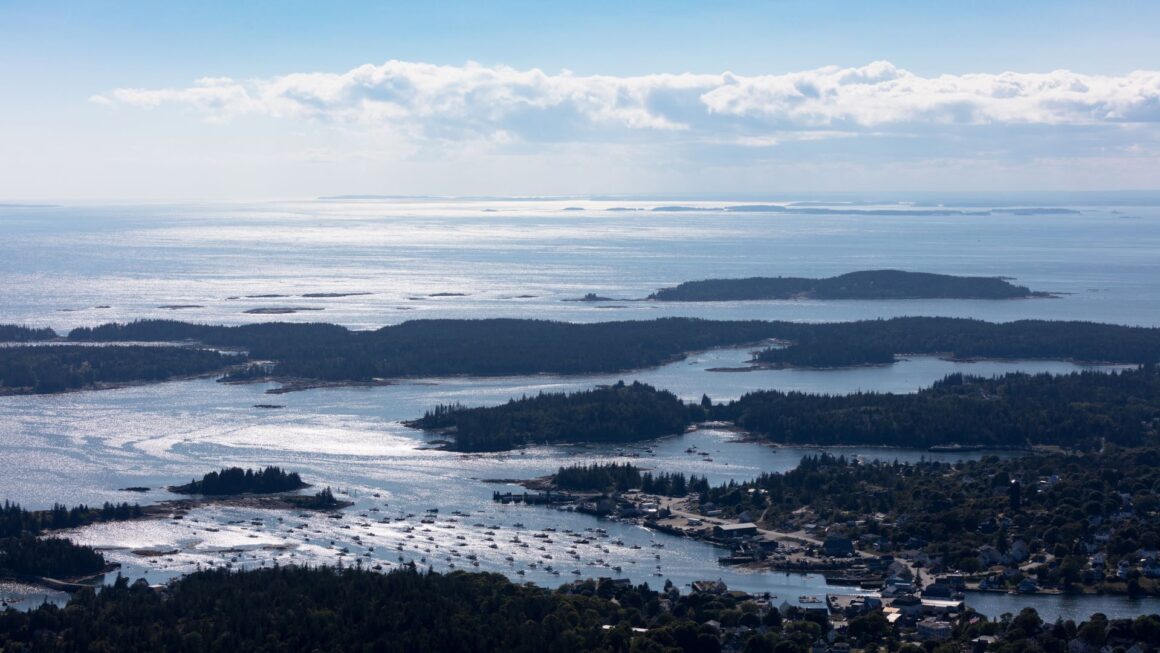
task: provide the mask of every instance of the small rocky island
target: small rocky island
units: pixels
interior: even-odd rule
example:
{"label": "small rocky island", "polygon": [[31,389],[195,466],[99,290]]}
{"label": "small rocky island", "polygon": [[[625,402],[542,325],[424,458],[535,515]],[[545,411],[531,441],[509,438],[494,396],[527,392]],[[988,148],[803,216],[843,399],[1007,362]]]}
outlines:
{"label": "small rocky island", "polygon": [[[336,499],[329,487],[311,495],[285,494],[312,486],[303,481],[297,472],[287,472],[276,466],[269,466],[264,469],[255,470],[233,467],[205,474],[201,480],[193,480],[188,484],[167,487],[169,491],[177,494],[202,495],[208,499],[191,502],[187,500],[161,503],[159,507],[165,511],[174,508],[188,509],[199,503],[225,501],[238,505],[276,509],[333,510],[349,507],[352,503]],[[250,495],[279,495],[274,497],[264,496],[255,497]]]}
{"label": "small rocky island", "polygon": [[310,486],[302,480],[297,472],[287,472],[278,467],[270,466],[260,470],[245,469],[233,467],[205,474],[201,480],[193,480],[187,484],[168,487],[169,491],[179,494],[222,495],[231,495],[247,493],[267,494],[292,491],[306,488]]}
{"label": "small rocky island", "polygon": [[687,302],[804,299],[834,300],[845,299],[1014,299],[1053,296],[1048,293],[1034,292],[1027,287],[1014,285],[1003,277],[972,277],[894,270],[873,270],[854,272],[823,279],[791,277],[757,277],[738,279],[712,279],[686,282],[674,287],[661,289],[649,296],[650,300]]}

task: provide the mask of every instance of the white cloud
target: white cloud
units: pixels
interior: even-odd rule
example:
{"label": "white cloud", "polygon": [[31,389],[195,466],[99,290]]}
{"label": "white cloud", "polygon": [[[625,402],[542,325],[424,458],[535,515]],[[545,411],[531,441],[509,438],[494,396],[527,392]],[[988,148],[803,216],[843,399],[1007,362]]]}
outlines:
{"label": "white cloud", "polygon": [[475,64],[448,66],[390,60],[382,65],[363,65],[343,73],[296,73],[264,79],[241,81],[225,78],[204,78],[185,88],[148,89],[120,88],[91,99],[95,102],[153,109],[167,104],[190,108],[217,122],[246,114],[391,129],[417,137],[458,140],[480,139],[506,143],[520,140],[557,142],[638,139],[731,140],[741,146],[785,141],[787,132],[818,132],[823,139],[838,133],[943,129],[966,125],[1115,125],[1160,122],[1160,71],[1140,71],[1121,76],[1084,75],[1072,72],[979,74],[921,77],[881,60],[859,68],[828,67],[779,75],[743,76],[731,74],[658,74],[638,76],[584,76]]}

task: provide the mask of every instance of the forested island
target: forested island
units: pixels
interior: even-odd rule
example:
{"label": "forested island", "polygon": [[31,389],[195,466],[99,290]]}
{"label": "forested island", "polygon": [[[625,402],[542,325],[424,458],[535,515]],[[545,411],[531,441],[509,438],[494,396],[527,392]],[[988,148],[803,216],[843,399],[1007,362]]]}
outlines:
{"label": "forested island", "polygon": [[967,445],[1006,449],[1023,449],[1046,445],[1091,451],[1110,443],[1129,447],[1160,444],[1160,367],[1150,366],[1116,372],[1079,372],[1063,375],[1011,373],[991,378],[953,374],[914,394],[866,393],[823,395],[775,391],[752,392],[733,402],[714,404],[706,396],[697,404],[684,404],[672,394],[638,382],[567,394],[544,394],[512,400],[496,407],[438,406],[407,426],[439,431],[453,438],[449,448],[461,451],[497,451],[538,443],[634,442],[682,432],[692,424],[709,420],[726,422],[778,444],[922,447]]}
{"label": "forested island", "polygon": [[263,494],[286,492],[310,487],[308,483],[303,482],[297,472],[287,472],[276,466],[269,466],[263,469],[256,470],[233,467],[207,473],[199,480],[193,480],[187,484],[168,487],[169,491],[180,494],[194,494],[216,496],[248,493]]}
{"label": "forested island", "polygon": [[638,382],[627,384],[621,382],[616,385],[572,393],[542,393],[533,397],[524,397],[499,406],[482,408],[440,405],[419,419],[406,423],[410,427],[443,432],[453,439],[448,448],[459,451],[501,451],[527,445],[563,442],[622,442],[649,439],[682,432],[691,424],[694,413],[673,394]]}
{"label": "forested island", "polygon": [[802,299],[828,300],[945,299],[1009,299],[1051,296],[1046,293],[1031,291],[1028,287],[1014,285],[1002,277],[972,277],[894,270],[872,270],[853,272],[829,278],[771,277],[758,277],[734,279],[711,279],[685,282],[673,287],[661,289],[649,296],[649,300],[693,302]]}
{"label": "forested island", "polygon": [[64,609],[48,603],[30,612],[0,612],[0,648],[6,651],[43,651],[108,650],[123,651],[288,650],[409,652],[424,651],[542,653],[560,651],[615,653],[717,653],[726,650],[748,653],[809,653],[820,640],[864,650],[916,653],[970,649],[973,639],[986,636],[993,642],[988,650],[1007,653],[1030,651],[1098,650],[1106,644],[1148,652],[1160,633],[1160,615],[1114,620],[1097,614],[1085,622],[1044,623],[1031,608],[992,622],[968,610],[953,622],[941,649],[914,642],[914,626],[888,622],[879,610],[855,617],[839,630],[827,614],[792,608],[780,610],[764,597],[723,591],[694,591],[684,594],[672,586],[660,589],[602,580],[577,581],[555,590],[513,583],[499,574],[423,573],[409,566],[385,575],[360,569],[282,567],[240,572],[218,570],[197,572],[172,583],[163,593],[124,578],[99,593],[81,592]]}
{"label": "forested island", "polygon": [[112,386],[130,383],[154,382],[220,371],[238,362],[238,358],[203,349],[169,346],[105,346],[54,345],[50,346],[22,346],[0,347],[0,394],[45,394]]}
{"label": "forested island", "polygon": [[683,318],[579,324],[534,320],[419,320],[359,333],[336,325],[269,323],[232,327],[199,325],[167,320],[153,320],[74,329],[68,339],[80,342],[164,341],[189,340],[208,346],[242,349],[246,354],[230,355],[198,347],[140,346],[21,345],[0,348],[0,394],[47,393],[165,380],[218,372],[229,382],[271,378],[288,382],[315,383],[372,382],[376,380],[451,375],[496,376],[505,375],[611,373],[657,366],[699,350],[780,340],[781,346],[762,349],[753,360],[758,366],[832,367],[893,363],[897,354],[936,354],[958,358],[1057,359],[1094,362],[1141,364],[1160,362],[1160,329],[1092,323],[1027,320],[998,324],[963,318],[908,317],[843,323],[811,324],[769,321],[718,321]]}
{"label": "forested island", "polygon": [[[962,318],[911,317],[830,324],[810,324],[770,321],[719,321],[682,318],[578,324],[537,320],[505,319],[465,320],[417,320],[370,331],[351,331],[337,325],[266,323],[234,327],[199,325],[167,320],[152,320],[74,329],[68,336],[70,340],[91,342],[195,340],[209,346],[245,349],[253,366],[231,368],[223,380],[272,379],[310,383],[372,382],[377,379],[461,375],[485,376],[622,372],[660,365],[699,350],[779,340],[784,346],[761,351],[755,361],[758,365],[828,367],[893,362],[895,354],[938,354],[961,358],[1003,358],[1050,359],[1137,364],[1160,361],[1160,329],[1094,323],[1029,320],[998,324]],[[160,348],[158,366],[164,367],[165,348]],[[104,355],[115,357],[120,349]]]}

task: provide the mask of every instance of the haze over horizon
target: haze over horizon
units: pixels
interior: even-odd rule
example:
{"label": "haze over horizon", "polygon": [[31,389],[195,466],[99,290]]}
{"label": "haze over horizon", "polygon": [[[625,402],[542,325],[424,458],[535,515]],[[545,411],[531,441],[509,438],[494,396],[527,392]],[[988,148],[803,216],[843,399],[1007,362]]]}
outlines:
{"label": "haze over horizon", "polygon": [[197,6],[99,2],[6,3],[0,7],[0,72],[7,100],[0,104],[0,202],[215,200],[350,195],[520,196],[667,195],[765,196],[776,193],[1160,190],[1160,46],[1149,29],[1160,22],[1160,6],[1144,2],[973,3],[963,8],[896,1],[866,7],[843,3],[604,4],[450,3],[420,8],[348,2],[322,9],[295,2],[275,10],[258,3],[205,3]]}

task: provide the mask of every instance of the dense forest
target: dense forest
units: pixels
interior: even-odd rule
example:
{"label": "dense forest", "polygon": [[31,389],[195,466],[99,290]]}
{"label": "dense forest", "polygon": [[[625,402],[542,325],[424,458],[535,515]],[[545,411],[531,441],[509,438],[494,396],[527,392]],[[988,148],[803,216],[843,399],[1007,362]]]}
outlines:
{"label": "dense forest", "polygon": [[143,514],[139,505],[105,503],[100,509],[82,505],[71,508],[58,504],[48,510],[30,511],[6,500],[0,511],[0,577],[7,575],[42,576],[61,578],[90,575],[99,572],[106,564],[103,556],[89,547],[76,545],[66,540],[53,538],[41,539],[36,536],[51,531],[78,527],[99,522],[137,519]]}
{"label": "dense forest", "polygon": [[37,328],[18,325],[0,324],[0,342],[30,342],[50,340],[59,337],[52,328]]}
{"label": "dense forest", "polygon": [[457,320],[419,320],[357,333],[335,325],[271,323],[233,327],[194,325],[180,322],[156,320],[74,329],[68,338],[83,341],[153,340],[193,339],[210,345],[246,348],[253,359],[278,361],[275,375],[324,380],[360,380],[423,376],[464,375],[487,376],[550,373],[566,374],[620,371],[655,366],[695,350],[757,342],[776,335],[774,324],[756,321],[738,322],[669,318],[650,321],[632,321],[583,324],[517,319]]}
{"label": "dense forest", "polygon": [[18,537],[26,534],[35,535],[50,531],[77,527],[99,522],[128,520],[138,518],[143,514],[140,506],[126,503],[116,504],[106,502],[101,508],[93,508],[83,505],[70,508],[61,504],[54,505],[51,509],[39,511],[24,510],[20,505],[5,501],[0,511],[0,537]]}
{"label": "dense forest", "polygon": [[685,477],[683,472],[662,472],[655,474],[651,472],[641,472],[639,468],[631,463],[594,463],[589,465],[574,465],[561,468],[549,478],[551,484],[558,489],[568,489],[584,492],[623,492],[634,489],[651,494],[661,494],[667,496],[683,496],[693,492],[709,492],[709,481],[694,474],[690,477]]}
{"label": "dense forest", "polygon": [[754,392],[728,404],[712,406],[709,418],[728,421],[779,443],[830,445],[884,445],[926,448],[935,445],[962,444],[1010,447],[1045,445],[1095,449],[1108,442],[1131,447],[1160,442],[1160,368],[1147,366],[1113,373],[1083,372],[1061,375],[1013,373],[989,379],[954,374],[915,394],[858,393],[834,396],[775,391]]}
{"label": "dense forest", "polygon": [[0,393],[53,393],[119,383],[164,381],[175,377],[201,374],[221,370],[238,360],[214,351],[180,347],[52,345],[0,347]]}
{"label": "dense forest", "polygon": [[161,593],[123,578],[98,594],[82,590],[64,609],[47,603],[30,612],[0,612],[0,649],[7,652],[106,651],[154,651],[199,653],[209,650],[268,651],[368,651],[387,653],[412,651],[566,653],[590,651],[612,653],[718,653],[724,649],[749,653],[808,653],[817,640],[826,639],[864,649],[912,653],[957,651],[982,634],[996,638],[993,651],[1058,651],[1117,646],[1148,651],[1160,635],[1160,616],[1142,616],[1132,620],[1110,620],[1099,614],[1080,624],[1068,620],[1046,625],[1031,608],[992,622],[969,611],[953,624],[952,639],[938,648],[907,643],[879,611],[852,619],[846,629],[836,632],[827,617],[792,609],[784,613],[762,607],[750,598],[729,593],[682,593],[668,586],[661,591],[598,581],[579,581],[556,590],[515,584],[496,574],[422,573],[409,567],[384,575],[358,569],[283,567],[242,572],[202,571],[180,579]]}
{"label": "dense forest", "polygon": [[551,482],[557,489],[580,491],[604,491],[608,490],[623,491],[639,488],[641,480],[640,469],[631,463],[596,463],[589,465],[577,465],[562,467],[551,477]]}
{"label": "dense forest", "polygon": [[201,480],[193,480],[187,484],[168,487],[171,492],[182,494],[221,495],[230,495],[248,493],[276,493],[301,489],[310,486],[301,480],[298,472],[287,472],[276,466],[269,466],[264,469],[255,470],[236,467],[227,468],[205,474]]}
{"label": "dense forest", "polygon": [[450,448],[460,451],[501,451],[531,444],[559,442],[620,442],[644,440],[682,432],[692,423],[692,412],[674,394],[637,382],[630,385],[620,382],[615,385],[572,393],[542,393],[533,397],[526,397],[493,407],[472,408],[440,405],[419,419],[406,423],[410,427],[431,430],[446,430],[453,439]]}
{"label": "dense forest", "polygon": [[886,320],[798,325],[781,337],[790,342],[788,347],[766,349],[758,354],[756,361],[769,366],[836,367],[894,362],[894,354],[939,354],[961,359],[984,358],[1017,359],[1053,359],[1095,362],[1136,363],[1160,362],[1160,329],[1122,326],[1088,322],[1025,320],[1003,323],[992,323],[964,318],[904,317]]}
{"label": "dense forest", "polygon": [[[352,380],[464,374],[482,376],[546,373],[585,373],[622,371],[658,365],[696,350],[779,339],[788,343],[788,347],[767,349],[757,357],[761,364],[828,367],[891,362],[896,353],[950,354],[959,357],[1053,359],[1139,363],[1160,361],[1160,329],[1081,322],[1022,321],[1000,324],[960,318],[916,317],[829,324],[746,321],[714,321],[684,318],[580,324],[518,319],[412,321],[372,331],[354,332],[335,325],[269,323],[232,327],[198,325],[173,321],[153,320],[75,329],[68,336],[75,341],[196,340],[212,346],[244,348],[255,361],[276,361],[275,376],[328,380]],[[270,373],[264,366],[236,374],[236,378]]]}
{"label": "dense forest", "polygon": [[[512,400],[496,407],[439,406],[406,425],[427,430],[444,430],[454,439],[450,448],[462,451],[497,451],[535,443],[630,442],[682,432],[692,423],[708,420],[729,422],[778,443],[821,445],[881,445],[917,448],[951,445],[968,445],[1020,449],[1036,445],[1053,445],[1073,449],[1097,449],[1110,442],[1122,446],[1160,445],[1160,368],[1153,365],[1116,372],[1080,372],[1064,375],[1012,373],[988,379],[954,374],[914,394],[855,393],[848,395],[823,395],[776,391],[752,392],[735,401],[713,405],[706,397],[699,404],[685,404],[670,393],[636,382],[569,394],[544,394]],[[609,470],[570,470],[566,477],[602,482],[601,475]]]}
{"label": "dense forest", "polygon": [[673,287],[658,290],[648,298],[660,301],[728,301],[792,299],[796,298],[826,300],[859,299],[912,299],[935,298],[970,299],[1005,299],[1044,296],[1025,287],[1013,285],[1001,277],[968,277],[894,270],[873,270],[849,273],[829,278],[818,279],[791,277],[759,277],[736,279],[713,279],[685,282]]}
{"label": "dense forest", "polygon": [[495,407],[473,408],[441,405],[407,425],[430,430],[446,429],[454,439],[454,449],[464,451],[484,451],[505,450],[528,444],[559,442],[622,442],[643,440],[683,432],[692,422],[692,411],[673,394],[638,382],[626,385],[623,381],[611,386],[572,393],[542,393],[533,397],[523,397]]}
{"label": "dense forest", "polygon": [[680,497],[690,493],[709,491],[709,485],[707,480],[694,474],[690,478],[679,472],[672,473],[664,472],[655,474],[647,471],[642,473],[640,469],[631,463],[596,463],[588,465],[575,465],[561,468],[549,479],[554,487],[561,490],[607,492],[623,492],[629,490],[641,490],[646,493]]}
{"label": "dense forest", "polygon": [[[632,634],[628,625],[644,625],[645,598],[658,610],[655,592],[641,591],[635,607],[619,606],[607,599],[514,584],[496,574],[421,574],[412,569],[383,574],[352,569],[281,568],[237,573],[197,572],[178,581],[164,599],[147,588],[122,581],[98,594],[80,593],[65,610],[46,605],[31,613],[9,612],[0,614],[0,650],[72,651],[77,650],[204,652],[210,650],[273,651],[514,651],[526,652],[620,650]],[[610,631],[602,626],[623,623],[626,627]]]}
{"label": "dense forest", "polygon": [[53,538],[40,538],[30,535],[19,537],[10,537],[0,538],[0,578],[7,576],[26,576],[65,579],[86,576],[101,572],[106,566],[105,558],[101,554],[90,547],[77,545],[65,539]]}
{"label": "dense forest", "polygon": [[[1066,585],[1078,583],[1091,546],[1101,546],[1112,569],[1120,558],[1138,559],[1138,549],[1160,549],[1160,453],[1155,449],[1110,449],[1105,452],[1066,455],[1037,453],[1006,459],[991,457],[956,464],[927,462],[906,465],[895,462],[863,462],[825,454],[804,458],[798,467],[783,474],[763,474],[753,481],[715,486],[699,496],[703,506],[708,503],[730,516],[747,510],[771,527],[797,530],[806,521],[821,521],[839,525],[854,540],[870,534],[884,543],[881,550],[919,548],[943,559],[947,567],[972,574],[985,568],[978,558],[979,547],[989,543],[1005,553],[1013,540],[1023,538],[1033,552],[1051,553],[1055,560],[1034,571],[1040,581]],[[1135,591],[1160,593],[1155,581],[1137,579]]]}

